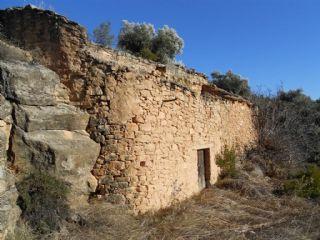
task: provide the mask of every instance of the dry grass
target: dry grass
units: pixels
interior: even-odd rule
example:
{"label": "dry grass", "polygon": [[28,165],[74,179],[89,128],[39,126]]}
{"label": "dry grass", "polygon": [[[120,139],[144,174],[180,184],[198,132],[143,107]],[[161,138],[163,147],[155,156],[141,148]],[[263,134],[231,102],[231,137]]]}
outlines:
{"label": "dry grass", "polygon": [[162,210],[154,215],[147,215],[136,217],[132,215],[125,209],[118,206],[98,203],[92,205],[84,211],[85,224],[81,225],[68,223],[64,232],[57,235],[54,239],[75,239],[79,240],[86,239],[98,240],[117,239],[178,239],[182,240],[193,239],[280,239],[319,239],[320,233],[320,207],[315,204],[298,198],[284,197],[279,198],[271,195],[250,197],[242,193],[213,187],[204,191],[198,196],[167,209]]}
{"label": "dry grass", "polygon": [[6,236],[6,240],[34,240],[36,239],[36,235],[35,234],[34,235],[32,230],[28,224],[21,220],[17,223],[17,224],[15,228],[14,232]]}

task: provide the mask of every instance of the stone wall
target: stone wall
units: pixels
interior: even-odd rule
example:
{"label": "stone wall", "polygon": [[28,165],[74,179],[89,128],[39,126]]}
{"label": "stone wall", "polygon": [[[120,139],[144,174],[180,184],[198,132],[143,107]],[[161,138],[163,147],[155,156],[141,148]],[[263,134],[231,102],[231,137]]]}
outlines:
{"label": "stone wall", "polygon": [[[0,11],[0,22],[8,39],[14,40],[20,46],[30,51],[34,59],[58,73],[62,81],[70,90],[70,98],[73,104],[79,106],[90,114],[90,120],[87,129],[92,139],[101,145],[101,150],[97,161],[91,172],[98,180],[97,196],[111,202],[129,204],[138,212],[143,212],[169,206],[172,202],[190,197],[201,190],[198,184],[197,149],[210,149],[210,184],[216,181],[219,170],[215,163],[215,155],[220,152],[224,145],[236,146],[240,152],[255,142],[256,135],[250,103],[238,97],[212,86],[207,85],[207,79],[203,74],[178,66],[165,66],[110,49],[106,49],[89,43],[82,27],[51,12],[27,7]],[[22,21],[35,23],[25,29],[22,35],[16,33],[21,27]],[[57,37],[50,36],[53,31]]]}
{"label": "stone wall", "polygon": [[[202,90],[205,79],[201,76],[191,74],[184,79],[185,81],[192,80],[187,84],[182,84],[177,73],[174,79],[171,71],[167,73],[165,68],[158,70],[156,64],[148,64],[149,69],[144,67],[145,62],[134,64],[134,68],[127,62],[127,68],[123,71],[121,65],[116,65],[115,70],[110,72],[106,78],[104,69],[94,65],[97,79],[105,79],[105,92],[101,97],[108,96],[108,108],[95,106],[96,112],[91,112],[94,116],[89,126],[92,137],[102,145],[102,152],[94,170],[95,175],[99,178],[99,190],[98,194],[105,195],[108,200],[116,202],[130,203],[137,210],[143,212],[169,206],[173,201],[185,199],[200,191],[198,184],[197,149],[210,148],[211,175],[210,182],[212,185],[217,179],[219,170],[215,163],[214,157],[225,145],[232,146],[237,146],[240,151],[249,146],[255,141],[255,132],[250,104],[245,101],[237,101],[230,96],[229,100]],[[101,58],[101,66],[105,66],[108,62],[106,57],[104,64]]]}

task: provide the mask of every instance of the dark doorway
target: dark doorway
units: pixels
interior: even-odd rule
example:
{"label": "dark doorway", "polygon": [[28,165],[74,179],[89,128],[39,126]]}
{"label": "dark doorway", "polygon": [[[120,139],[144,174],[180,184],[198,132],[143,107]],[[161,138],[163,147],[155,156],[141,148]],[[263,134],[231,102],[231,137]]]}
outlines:
{"label": "dark doorway", "polygon": [[208,147],[207,149],[203,149],[197,150],[197,154],[198,160],[197,159],[198,171],[198,184],[200,189],[203,189],[210,186],[210,151]]}

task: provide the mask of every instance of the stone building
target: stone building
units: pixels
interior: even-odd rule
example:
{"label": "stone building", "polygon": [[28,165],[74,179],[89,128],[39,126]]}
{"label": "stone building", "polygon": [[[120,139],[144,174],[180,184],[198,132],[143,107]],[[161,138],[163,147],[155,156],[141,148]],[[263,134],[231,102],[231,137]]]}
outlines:
{"label": "stone building", "polygon": [[[2,32],[8,40],[27,51],[35,61],[57,73],[62,84],[69,89],[70,104],[80,108],[91,116],[86,130],[94,141],[100,144],[101,150],[91,170],[98,182],[95,192],[100,198],[116,203],[128,204],[137,212],[152,211],[169,206],[172,202],[182,200],[197,193],[217,180],[219,169],[215,162],[215,157],[224,146],[236,146],[240,152],[255,143],[256,133],[254,126],[251,104],[245,100],[208,84],[206,76],[184,67],[173,65],[162,65],[111,49],[103,48],[89,42],[84,28],[55,13],[28,6],[24,8],[14,8],[0,11],[0,21]],[[15,155],[13,162],[19,162],[19,155]]]}

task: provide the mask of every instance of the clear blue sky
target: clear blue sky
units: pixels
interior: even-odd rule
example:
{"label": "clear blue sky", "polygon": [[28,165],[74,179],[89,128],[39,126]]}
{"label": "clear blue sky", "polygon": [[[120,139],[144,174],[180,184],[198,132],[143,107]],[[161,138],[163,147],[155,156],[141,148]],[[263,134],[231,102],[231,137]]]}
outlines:
{"label": "clear blue sky", "polygon": [[185,41],[184,53],[179,57],[185,64],[209,75],[214,69],[224,72],[230,69],[249,79],[250,84],[253,89],[270,89],[274,91],[281,86],[287,89],[303,88],[307,94],[315,99],[320,98],[320,0],[156,0],[48,0],[44,1],[36,0],[1,0],[0,8],[15,6],[21,6],[29,3],[36,4],[43,2],[46,7],[53,7],[55,11],[79,23],[87,28],[89,32],[102,21],[111,21],[115,35],[119,30],[123,19],[139,22],[149,22],[154,24],[156,28],[160,27],[166,24],[176,29]]}

